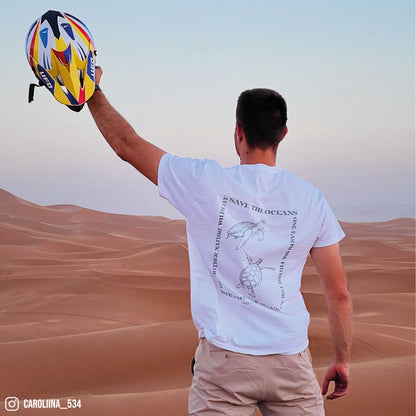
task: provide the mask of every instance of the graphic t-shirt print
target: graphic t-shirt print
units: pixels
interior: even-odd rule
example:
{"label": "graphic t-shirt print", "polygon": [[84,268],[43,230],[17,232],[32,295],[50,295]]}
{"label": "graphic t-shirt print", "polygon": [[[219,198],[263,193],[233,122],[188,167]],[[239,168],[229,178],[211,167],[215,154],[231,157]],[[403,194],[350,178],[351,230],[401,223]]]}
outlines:
{"label": "graphic t-shirt print", "polygon": [[238,240],[236,247],[236,251],[240,249],[248,242],[248,240],[254,236],[258,241],[263,241],[264,237],[264,227],[266,221],[262,220],[257,223],[252,222],[248,221],[239,222],[230,228],[227,233],[227,238],[231,236]]}
{"label": "graphic t-shirt print", "polygon": [[222,199],[219,212],[216,236],[213,255],[212,273],[216,281],[221,294],[231,300],[241,302],[245,304],[256,303],[274,311],[280,311],[284,306],[286,295],[284,279],[285,265],[296,242],[297,209],[271,209],[260,207],[232,196],[225,195]]}

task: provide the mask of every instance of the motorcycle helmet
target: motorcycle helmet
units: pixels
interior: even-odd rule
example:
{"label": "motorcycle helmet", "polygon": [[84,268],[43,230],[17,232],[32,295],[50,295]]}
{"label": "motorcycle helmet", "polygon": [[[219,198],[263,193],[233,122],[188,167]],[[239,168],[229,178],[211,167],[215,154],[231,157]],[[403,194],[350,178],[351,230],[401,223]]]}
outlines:
{"label": "motorcycle helmet", "polygon": [[[95,59],[96,53],[92,35],[84,23],[74,16],[50,9],[32,24],[26,38],[26,55],[29,63],[39,82],[39,86],[44,85],[50,91],[57,101],[66,105],[74,111],[80,111],[87,100],[93,95],[95,88]],[[29,103],[33,100],[34,88],[35,84],[31,84],[29,92]]]}

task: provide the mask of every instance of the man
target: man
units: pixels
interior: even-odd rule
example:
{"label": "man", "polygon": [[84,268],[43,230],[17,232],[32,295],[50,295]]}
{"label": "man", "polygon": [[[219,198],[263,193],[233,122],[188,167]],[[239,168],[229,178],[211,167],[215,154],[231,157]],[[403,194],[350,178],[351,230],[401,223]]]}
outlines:
{"label": "man", "polygon": [[[190,415],[253,415],[257,406],[264,415],[324,415],[322,394],[326,395],[330,381],[335,381],[335,389],[326,399],[335,399],[345,395],[349,384],[349,356],[352,333],[351,304],[338,244],[344,234],[321,193],[308,183],[276,167],[277,146],[287,133],[287,113],[285,100],[274,91],[263,88],[242,92],[237,105],[235,136],[235,147],[240,159],[240,165],[225,169],[213,161],[182,158],[168,154],[138,136],[131,126],[113,109],[99,88],[88,103],[96,124],[110,145],[123,160],[127,161],[158,186],[161,196],[167,199],[186,217],[191,276],[191,304],[192,314],[200,339],[195,358],[195,372],[189,398]],[[329,322],[334,348],[334,358],[327,371],[321,391],[313,372],[307,337],[309,317],[300,292],[301,273],[309,252],[319,273],[327,301]],[[96,67],[96,83],[100,81],[102,70]]]}

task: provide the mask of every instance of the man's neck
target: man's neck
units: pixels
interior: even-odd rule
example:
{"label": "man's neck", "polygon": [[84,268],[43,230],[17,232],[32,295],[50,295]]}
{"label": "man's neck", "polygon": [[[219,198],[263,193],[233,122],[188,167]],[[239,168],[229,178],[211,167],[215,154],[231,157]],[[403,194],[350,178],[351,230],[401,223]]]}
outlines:
{"label": "man's neck", "polygon": [[269,166],[276,166],[276,158],[277,150],[269,149],[264,150],[257,148],[252,149],[247,147],[240,155],[240,165],[247,164],[263,164]]}

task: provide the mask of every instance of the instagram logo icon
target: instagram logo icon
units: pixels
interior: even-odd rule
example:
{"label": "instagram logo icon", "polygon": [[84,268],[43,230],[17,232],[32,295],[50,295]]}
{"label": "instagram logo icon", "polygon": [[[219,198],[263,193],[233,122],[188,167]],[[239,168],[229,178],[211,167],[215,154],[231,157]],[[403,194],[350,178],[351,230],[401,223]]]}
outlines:
{"label": "instagram logo icon", "polygon": [[17,411],[19,408],[19,399],[16,397],[7,397],[5,400],[5,409],[8,411]]}

